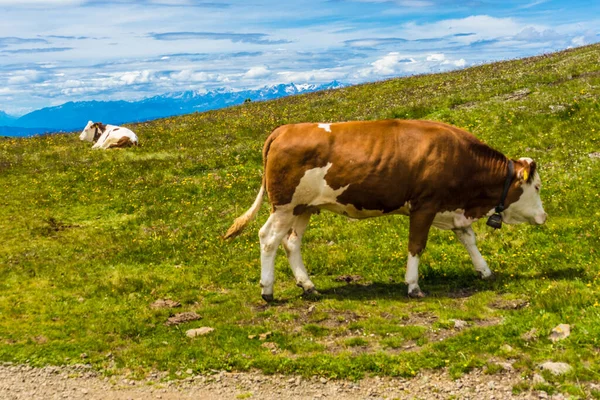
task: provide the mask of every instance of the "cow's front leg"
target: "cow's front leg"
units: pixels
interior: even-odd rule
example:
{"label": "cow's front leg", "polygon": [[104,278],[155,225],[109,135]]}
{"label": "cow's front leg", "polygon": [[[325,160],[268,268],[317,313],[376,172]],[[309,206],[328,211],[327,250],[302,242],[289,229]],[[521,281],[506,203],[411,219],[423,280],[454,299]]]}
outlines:
{"label": "cow's front leg", "polygon": [[294,218],[292,214],[282,211],[275,211],[270,216],[267,221],[259,231],[260,244],[261,250],[261,279],[260,283],[262,290],[262,296],[265,301],[269,302],[273,300],[273,288],[275,277],[274,265],[277,249],[282,240],[288,232],[292,225]]}
{"label": "cow's front leg", "polygon": [[317,294],[315,287],[308,275],[302,259],[301,250],[301,244],[303,235],[309,222],[311,215],[310,211],[296,217],[292,229],[287,236],[283,238],[283,245],[287,255],[290,266],[294,274],[296,280],[296,284],[303,289],[305,294]]}
{"label": "cow's front leg", "polygon": [[408,286],[408,297],[419,298],[425,297],[418,284],[418,277],[419,273],[418,269],[420,256],[426,246],[429,230],[436,213],[418,212],[411,212],[410,217],[408,256],[407,267],[405,281]]}
{"label": "cow's front leg", "polygon": [[471,226],[465,228],[453,229],[459,240],[463,244],[470,256],[476,271],[480,274],[483,279],[493,279],[493,274],[486,263],[476,245],[476,236]]}

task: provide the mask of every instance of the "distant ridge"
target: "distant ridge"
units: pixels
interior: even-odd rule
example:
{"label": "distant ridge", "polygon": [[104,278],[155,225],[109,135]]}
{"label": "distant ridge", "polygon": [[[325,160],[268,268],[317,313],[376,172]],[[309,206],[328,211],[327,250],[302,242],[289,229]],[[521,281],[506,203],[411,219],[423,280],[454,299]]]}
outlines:
{"label": "distant ridge", "polygon": [[234,91],[222,88],[205,92],[191,91],[177,92],[160,95],[134,102],[122,101],[94,101],[68,102],[59,106],[45,108],[31,112],[17,119],[9,117],[6,122],[0,123],[0,134],[16,136],[27,136],[38,133],[64,131],[74,131],[82,129],[89,120],[115,124],[145,121],[158,118],[185,114],[222,108],[240,104],[247,100],[256,101],[268,100],[298,94],[344,87],[348,85],[335,81],[325,84],[305,84],[297,85],[293,83],[268,86],[259,89],[251,90]]}

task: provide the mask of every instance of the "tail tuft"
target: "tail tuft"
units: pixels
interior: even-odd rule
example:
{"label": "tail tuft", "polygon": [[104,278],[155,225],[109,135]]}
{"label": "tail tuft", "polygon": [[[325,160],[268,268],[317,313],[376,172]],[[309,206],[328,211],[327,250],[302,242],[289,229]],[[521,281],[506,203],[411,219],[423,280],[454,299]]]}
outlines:
{"label": "tail tuft", "polygon": [[254,219],[259,211],[261,206],[264,193],[264,184],[262,184],[259,192],[252,206],[241,216],[236,219],[232,225],[225,234],[224,239],[228,239],[233,238],[239,235],[250,221]]}

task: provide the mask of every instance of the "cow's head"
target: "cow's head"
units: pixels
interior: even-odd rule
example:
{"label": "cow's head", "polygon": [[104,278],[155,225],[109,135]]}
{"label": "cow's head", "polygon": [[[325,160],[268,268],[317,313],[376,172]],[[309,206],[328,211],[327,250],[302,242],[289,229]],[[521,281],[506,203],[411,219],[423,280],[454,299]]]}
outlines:
{"label": "cow's head", "polygon": [[83,130],[79,137],[83,141],[96,142],[104,131],[105,127],[101,122],[93,123],[92,121],[88,121],[87,125]]}
{"label": "cow's head", "polygon": [[541,180],[536,168],[536,164],[531,158],[521,158],[515,162],[515,178],[507,199],[507,208],[501,213],[503,221],[509,224],[527,223],[539,225],[546,223],[547,215],[543,208],[540,196]]}

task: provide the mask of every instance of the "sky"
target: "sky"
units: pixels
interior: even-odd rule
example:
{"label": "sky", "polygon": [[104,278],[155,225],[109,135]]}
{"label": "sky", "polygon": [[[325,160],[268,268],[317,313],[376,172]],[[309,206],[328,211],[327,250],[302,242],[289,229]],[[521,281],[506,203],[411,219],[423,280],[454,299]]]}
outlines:
{"label": "sky", "polygon": [[293,1],[271,0],[106,0],[0,0],[0,110],[18,116],[39,108],[59,105],[69,101],[98,100],[137,100],[160,94],[188,90],[205,91],[217,88],[250,89],[278,83],[324,83],[336,80],[351,84],[409,75],[444,71],[496,61],[535,55],[600,42],[600,1],[552,0],[313,0]]}

